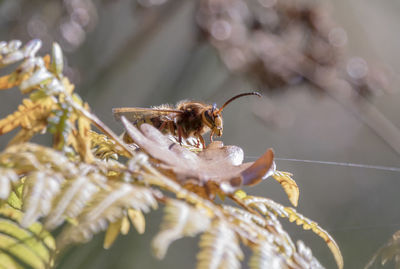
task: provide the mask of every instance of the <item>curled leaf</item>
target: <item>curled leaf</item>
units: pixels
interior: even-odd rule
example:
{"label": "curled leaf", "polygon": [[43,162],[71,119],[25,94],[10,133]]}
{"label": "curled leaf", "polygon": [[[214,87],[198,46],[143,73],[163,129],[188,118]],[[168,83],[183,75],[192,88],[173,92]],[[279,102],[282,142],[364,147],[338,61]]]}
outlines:
{"label": "curled leaf", "polygon": [[142,124],[139,130],[129,122],[126,118],[122,117],[122,121],[130,137],[142,148],[149,153],[152,157],[161,161],[160,168],[168,170],[173,172],[177,181],[183,184],[189,181],[194,184],[202,186],[208,182],[213,182],[218,185],[225,192],[231,192],[243,184],[252,184],[257,182],[269,175],[269,172],[273,170],[273,153],[271,149],[266,152],[263,156],[254,163],[248,163],[242,164],[243,157],[243,153],[242,149],[236,146],[223,146],[219,144],[209,146],[203,152],[196,154],[173,142],[154,127],[148,124]]}

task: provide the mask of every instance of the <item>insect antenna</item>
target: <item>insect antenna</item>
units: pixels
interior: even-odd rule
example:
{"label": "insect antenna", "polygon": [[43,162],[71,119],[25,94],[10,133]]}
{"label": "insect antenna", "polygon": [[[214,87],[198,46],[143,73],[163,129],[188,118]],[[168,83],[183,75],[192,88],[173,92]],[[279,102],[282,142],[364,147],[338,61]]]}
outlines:
{"label": "insect antenna", "polygon": [[249,93],[245,93],[239,94],[235,96],[234,96],[225,102],[220,109],[215,112],[216,114],[220,114],[225,107],[230,103],[235,100],[241,97],[251,95],[255,95],[259,97],[263,96],[260,93],[256,92],[247,92]]}

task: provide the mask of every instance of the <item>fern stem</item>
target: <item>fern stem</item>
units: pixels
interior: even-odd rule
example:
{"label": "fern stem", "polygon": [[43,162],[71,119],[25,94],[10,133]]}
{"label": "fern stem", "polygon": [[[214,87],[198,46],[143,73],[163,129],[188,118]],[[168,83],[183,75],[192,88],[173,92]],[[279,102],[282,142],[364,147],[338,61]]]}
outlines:
{"label": "fern stem", "polygon": [[135,154],[115,133],[96,116],[75,103],[70,98],[66,98],[66,102],[67,102],[77,111],[83,116],[90,120],[95,126],[110,138],[114,140],[130,157],[133,157]]}

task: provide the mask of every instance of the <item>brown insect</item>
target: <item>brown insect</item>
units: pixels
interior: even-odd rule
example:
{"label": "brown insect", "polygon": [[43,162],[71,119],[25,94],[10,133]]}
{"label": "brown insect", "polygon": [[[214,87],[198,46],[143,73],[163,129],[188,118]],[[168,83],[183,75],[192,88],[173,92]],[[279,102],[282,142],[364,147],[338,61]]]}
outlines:
{"label": "brown insect", "polygon": [[164,133],[169,133],[178,137],[179,143],[182,143],[182,138],[186,139],[190,137],[198,138],[197,148],[201,143],[204,149],[205,147],[205,142],[202,135],[210,131],[210,140],[213,141],[213,136],[222,136],[223,130],[223,121],[221,113],[226,106],[234,100],[244,96],[253,95],[262,96],[257,92],[250,92],[236,95],[225,102],[222,107],[218,109],[215,104],[211,105],[199,102],[189,101],[185,100],[178,103],[175,108],[171,106],[166,105],[150,108],[124,107],[126,108],[113,108],[113,113],[116,120],[120,120],[122,116],[125,116],[129,121],[138,126],[144,123],[150,124],[154,126]]}

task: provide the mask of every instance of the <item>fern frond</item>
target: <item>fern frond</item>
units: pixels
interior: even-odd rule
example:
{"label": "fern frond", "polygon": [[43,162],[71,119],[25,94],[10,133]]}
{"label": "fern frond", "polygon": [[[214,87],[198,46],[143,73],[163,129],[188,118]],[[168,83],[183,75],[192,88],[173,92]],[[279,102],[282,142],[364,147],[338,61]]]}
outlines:
{"label": "fern frond", "polygon": [[24,188],[24,202],[23,208],[25,212],[24,216],[21,223],[25,227],[30,225],[39,218],[47,215],[50,211],[53,198],[58,194],[61,188],[64,178],[61,174],[48,171],[34,171],[36,172],[29,173],[26,178]]}
{"label": "fern frond", "polygon": [[7,167],[12,168],[19,174],[23,174],[43,169],[43,166],[46,166],[46,169],[50,169],[55,172],[59,172],[67,178],[73,177],[79,175],[79,171],[75,164],[72,162],[64,155],[60,152],[46,147],[31,143],[24,143],[22,144],[14,145],[7,148],[4,152],[0,154],[0,163]]}
{"label": "fern frond", "polygon": [[194,236],[199,233],[202,232],[208,228],[210,224],[210,217],[204,212],[191,206],[186,203],[175,200],[169,200],[166,205],[164,218],[159,232],[154,239],[152,243],[152,247],[156,257],[162,259],[165,255],[169,246],[172,242],[185,236]]}
{"label": "fern frond", "polygon": [[43,121],[37,121],[39,122],[35,122],[33,128],[29,129],[21,128],[19,132],[11,139],[7,145],[8,146],[16,145],[19,144],[27,142],[37,133],[39,133],[43,132],[46,128],[47,123]]}
{"label": "fern frond", "polygon": [[279,182],[286,193],[289,199],[289,200],[293,206],[297,207],[299,198],[299,189],[296,182],[291,178],[292,174],[287,172],[278,171],[274,171],[272,175],[273,178]]}
{"label": "fern frond", "polygon": [[55,250],[55,242],[53,238],[39,223],[35,223],[28,228],[21,227],[19,223],[23,217],[23,213],[15,208],[2,208],[0,210],[0,268],[26,268],[43,269],[51,267],[53,264],[53,258]]}
{"label": "fern frond", "polygon": [[393,260],[395,265],[394,268],[400,268],[400,230],[396,232],[395,232],[389,240],[376,252],[368,263],[365,267],[365,269],[375,268],[377,268],[373,266],[376,265],[381,264],[379,265],[384,266],[391,260]]}
{"label": "fern frond", "polygon": [[53,202],[51,211],[44,222],[44,226],[48,229],[53,229],[59,225],[64,221],[66,217],[71,218],[75,218],[83,209],[93,196],[99,189],[98,185],[102,183],[104,184],[106,180],[105,177],[98,174],[93,174],[85,175],[84,172],[88,169],[83,169],[82,175],[77,177],[66,180],[61,190],[59,195],[55,198]]}
{"label": "fern frond", "polygon": [[145,219],[142,212],[138,210],[130,209],[128,209],[128,215],[133,225],[139,234],[143,234],[145,231]]}
{"label": "fern frond", "polygon": [[[104,241],[103,246],[106,249],[108,249],[113,243],[114,242],[121,231],[122,229],[124,220],[127,220],[126,216],[123,217],[115,221],[110,223],[108,227],[106,232]],[[128,226],[129,228],[129,224],[128,222]]]}
{"label": "fern frond", "polygon": [[337,244],[334,240],[329,234],[328,232],[323,229],[315,222],[305,217],[299,213],[297,213],[295,209],[286,206],[285,210],[288,214],[289,216],[288,217],[290,222],[296,222],[297,225],[302,225],[303,229],[307,230],[311,229],[312,231],[323,239],[331,251],[339,268],[343,268],[343,258],[341,254],[340,250]]}
{"label": "fern frond", "polygon": [[64,246],[71,243],[78,242],[84,242],[90,239],[92,235],[100,231],[105,230],[110,222],[114,222],[126,214],[126,210],[131,208],[147,212],[152,208],[157,208],[157,203],[153,195],[155,194],[150,189],[131,185],[124,183],[108,183],[109,189],[104,189],[96,193],[93,198],[77,218],[77,225],[71,225],[65,229],[60,237],[59,245]]}
{"label": "fern frond", "polygon": [[339,268],[343,268],[343,258],[340,251],[338,246],[332,237],[323,229],[315,222],[296,212],[296,210],[290,207],[285,207],[273,201],[273,200],[261,197],[249,196],[245,196],[243,193],[241,198],[243,203],[251,207],[256,209],[264,215],[271,217],[271,212],[279,216],[284,218],[288,218],[290,222],[296,222],[297,225],[302,225],[304,230],[311,230],[323,239],[331,251]]}
{"label": "fern frond", "polygon": [[88,135],[90,139],[92,144],[91,145],[92,149],[94,152],[95,156],[101,159],[113,159],[117,160],[118,159],[118,155],[120,155],[128,157],[124,151],[120,149],[119,148],[117,144],[106,136],[102,134],[99,134],[93,131],[89,131]]}
{"label": "fern frond", "polygon": [[201,236],[199,245],[200,247],[200,251],[197,256],[198,261],[197,268],[202,269],[213,269],[222,268],[233,269],[241,267],[240,261],[243,259],[244,255],[240,247],[238,237],[230,225],[226,222],[222,220],[215,220],[206,232]]}
{"label": "fern frond", "polygon": [[253,248],[253,254],[249,261],[249,268],[254,269],[264,268],[277,269],[286,268],[288,263],[286,258],[278,251],[277,246],[272,243],[271,241],[265,240]]}
{"label": "fern frond", "polygon": [[30,41],[21,49],[22,42],[18,40],[13,40],[9,42],[3,42],[5,41],[0,42],[0,68],[14,63],[22,60],[25,58],[33,58],[37,52],[40,48],[42,43],[39,39],[35,39]]}
{"label": "fern frond", "polygon": [[6,168],[2,167],[0,167],[0,200],[4,200],[8,199],[12,189],[12,184],[18,181],[19,177],[18,176],[13,169]]}
{"label": "fern frond", "polygon": [[298,266],[299,264],[300,268],[320,269],[324,269],[324,268],[312,254],[311,249],[308,248],[301,240],[297,241],[297,252],[293,254],[293,259]]}
{"label": "fern frond", "polygon": [[[94,159],[93,152],[92,154],[91,147],[91,142],[89,134],[91,130],[91,121],[85,117],[78,117],[77,122],[78,127],[78,131],[76,135],[75,135],[77,143],[76,147],[75,148],[76,152],[78,152],[81,157],[82,160],[87,163],[91,163]],[[85,109],[89,111],[89,105],[86,103],[83,105]]]}
{"label": "fern frond", "polygon": [[39,122],[45,120],[50,114],[54,104],[55,104],[55,100],[51,97],[46,97],[35,101],[28,99],[24,99],[21,104],[15,112],[0,120],[0,135],[7,133],[20,126],[26,129],[32,129],[38,121]]}
{"label": "fern frond", "polygon": [[286,262],[290,262],[289,257],[291,257],[296,250],[294,244],[289,236],[282,226],[278,219],[273,214],[267,219],[239,208],[226,205],[222,207],[235,219],[235,222],[241,229],[237,231],[243,240],[251,240],[256,246],[267,242],[275,246],[279,249],[279,255],[285,258]]}

